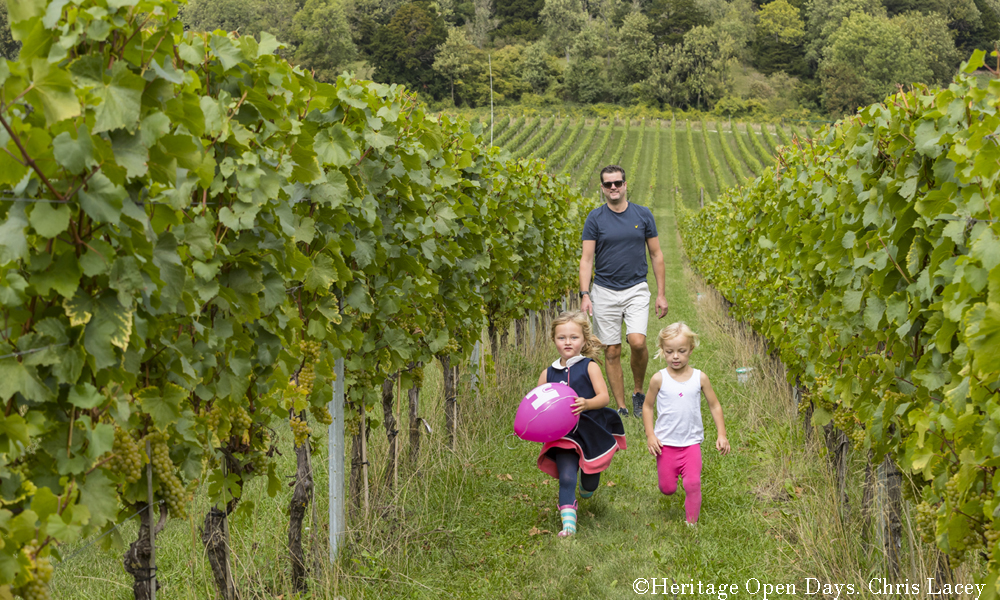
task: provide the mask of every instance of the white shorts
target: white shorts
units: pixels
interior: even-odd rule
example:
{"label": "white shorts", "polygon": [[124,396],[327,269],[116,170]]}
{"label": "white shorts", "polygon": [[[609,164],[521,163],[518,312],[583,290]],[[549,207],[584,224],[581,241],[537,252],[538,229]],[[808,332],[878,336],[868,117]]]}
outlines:
{"label": "white shorts", "polygon": [[650,300],[651,296],[648,283],[645,282],[624,290],[614,290],[592,285],[590,294],[593,307],[593,318],[595,333],[603,345],[614,345],[622,343],[621,328],[623,320],[626,327],[626,334],[638,333],[646,336],[649,314]]}

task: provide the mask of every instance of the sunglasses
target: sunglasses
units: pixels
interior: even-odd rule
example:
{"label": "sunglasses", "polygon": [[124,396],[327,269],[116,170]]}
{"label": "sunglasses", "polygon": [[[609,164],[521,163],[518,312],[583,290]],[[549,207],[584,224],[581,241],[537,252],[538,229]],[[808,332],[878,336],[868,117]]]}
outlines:
{"label": "sunglasses", "polygon": [[622,188],[625,184],[625,179],[621,180],[607,181],[602,181],[602,186],[607,189],[618,188]]}

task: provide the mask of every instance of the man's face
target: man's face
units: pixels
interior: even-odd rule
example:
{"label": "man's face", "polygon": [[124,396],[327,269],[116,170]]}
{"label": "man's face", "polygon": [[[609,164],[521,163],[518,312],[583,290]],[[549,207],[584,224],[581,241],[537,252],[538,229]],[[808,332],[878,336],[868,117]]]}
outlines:
{"label": "man's face", "polygon": [[609,202],[616,203],[624,199],[627,185],[621,172],[606,173],[601,175],[602,183],[601,190],[605,197]]}

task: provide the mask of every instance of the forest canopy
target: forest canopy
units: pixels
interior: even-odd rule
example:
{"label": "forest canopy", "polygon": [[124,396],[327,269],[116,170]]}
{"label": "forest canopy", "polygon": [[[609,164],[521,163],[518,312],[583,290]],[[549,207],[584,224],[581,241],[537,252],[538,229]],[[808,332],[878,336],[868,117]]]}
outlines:
{"label": "forest canopy", "polygon": [[[993,50],[1000,39],[1000,0],[585,0],[191,0],[179,13],[188,29],[225,30],[256,36],[267,30],[285,43],[284,56],[328,82],[345,70],[380,81],[406,84],[433,105],[477,107],[489,104],[491,73],[495,104],[611,103],[709,111],[731,116],[815,112],[838,116],[879,100],[902,85],[949,82],[960,61],[976,49]],[[11,58],[18,50],[6,25],[6,3],[0,0],[0,52]]]}

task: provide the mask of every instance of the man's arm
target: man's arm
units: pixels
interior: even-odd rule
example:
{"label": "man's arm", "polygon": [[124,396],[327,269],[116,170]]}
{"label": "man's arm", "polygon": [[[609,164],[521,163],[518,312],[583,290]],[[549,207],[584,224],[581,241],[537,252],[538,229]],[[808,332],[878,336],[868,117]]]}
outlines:
{"label": "man's arm", "polygon": [[[590,287],[593,270],[594,257],[596,245],[596,240],[584,240],[582,243],[582,252],[580,261],[579,278],[580,291],[590,291]],[[582,297],[580,305],[582,311],[589,315],[593,315],[592,303],[589,294]]]}
{"label": "man's arm", "polygon": [[664,260],[658,239],[658,237],[653,237],[646,240],[649,253],[652,263],[657,285],[657,295],[655,303],[656,314],[660,318],[664,318],[668,311],[668,303],[665,296],[665,269]]}

